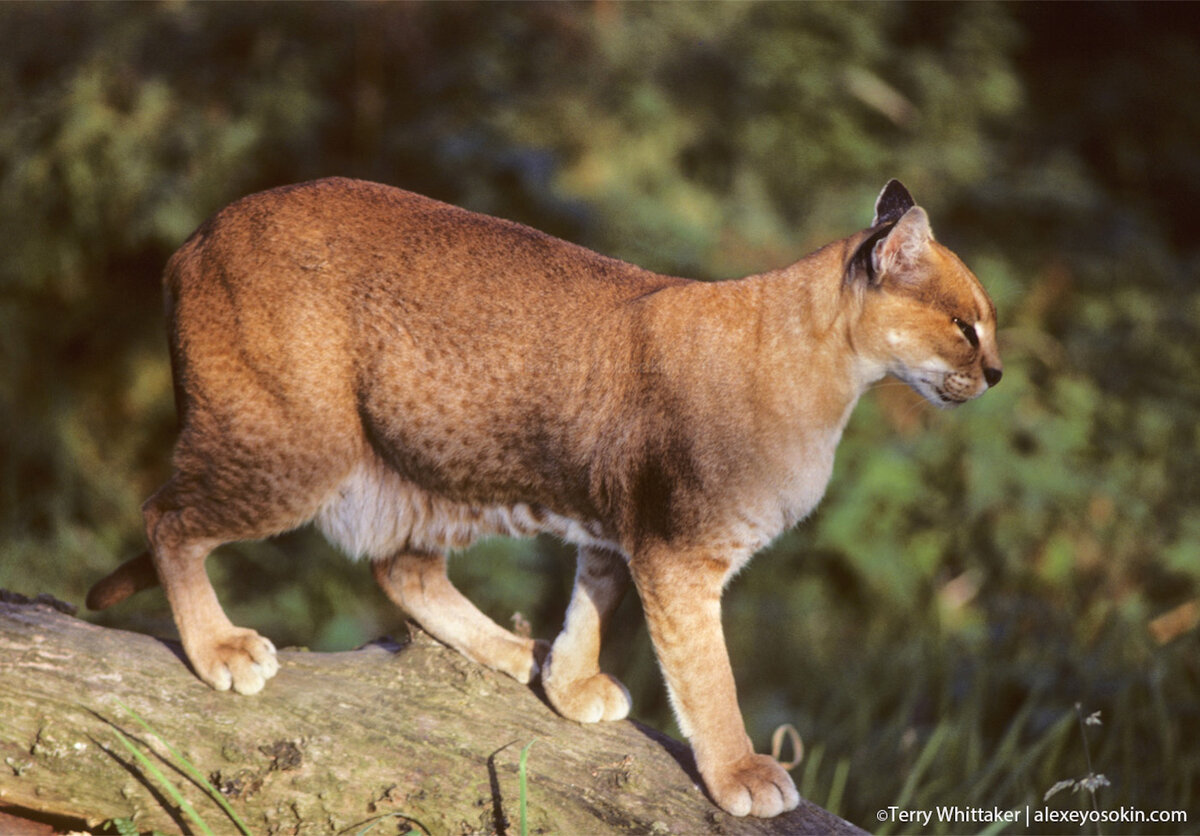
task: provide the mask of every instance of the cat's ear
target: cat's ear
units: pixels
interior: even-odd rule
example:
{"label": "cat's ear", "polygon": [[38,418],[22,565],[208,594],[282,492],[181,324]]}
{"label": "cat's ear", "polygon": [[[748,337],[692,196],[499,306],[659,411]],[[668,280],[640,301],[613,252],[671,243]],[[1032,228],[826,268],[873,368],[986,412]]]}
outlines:
{"label": "cat's ear", "polygon": [[884,187],[877,198],[875,205],[875,215],[871,225],[875,227],[886,224],[895,224],[910,209],[915,206],[915,202],[906,188],[897,179],[892,179]]}
{"label": "cat's ear", "polygon": [[845,280],[864,279],[868,285],[877,286],[882,282],[884,276],[889,274],[901,278],[916,265],[920,253],[933,238],[927,215],[923,209],[911,204],[901,215],[893,219],[874,226],[856,248],[847,267]]}
{"label": "cat's ear", "polygon": [[907,189],[897,179],[892,179],[883,188],[877,198],[875,205],[875,212],[869,235],[860,243],[847,266],[846,276],[847,282],[856,277],[865,278],[868,284],[875,285],[879,283],[881,275],[879,259],[877,255],[878,245],[888,239],[897,225],[916,204]]}
{"label": "cat's ear", "polygon": [[921,253],[928,247],[933,238],[927,214],[921,207],[912,206],[895,224],[887,234],[872,245],[870,258],[873,275],[880,281],[887,275],[903,280],[910,275],[919,262]]}

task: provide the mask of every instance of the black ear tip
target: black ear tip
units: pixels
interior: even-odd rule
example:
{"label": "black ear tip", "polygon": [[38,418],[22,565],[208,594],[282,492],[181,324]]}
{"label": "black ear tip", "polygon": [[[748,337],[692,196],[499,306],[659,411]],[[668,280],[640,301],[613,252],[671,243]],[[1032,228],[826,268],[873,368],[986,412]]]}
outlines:
{"label": "black ear tip", "polygon": [[887,198],[897,202],[910,204],[910,206],[916,204],[906,187],[897,179],[893,178],[887,182],[880,194],[880,199]]}
{"label": "black ear tip", "polygon": [[911,208],[915,205],[913,198],[905,187],[896,179],[891,179],[884,187],[877,198],[873,226],[883,223],[895,223]]}

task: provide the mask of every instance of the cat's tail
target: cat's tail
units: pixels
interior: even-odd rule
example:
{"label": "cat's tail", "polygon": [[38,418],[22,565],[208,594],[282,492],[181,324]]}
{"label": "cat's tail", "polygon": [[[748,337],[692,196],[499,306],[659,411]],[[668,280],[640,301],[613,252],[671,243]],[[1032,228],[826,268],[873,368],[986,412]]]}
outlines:
{"label": "cat's tail", "polygon": [[120,602],[139,591],[156,586],[160,583],[150,552],[146,551],[126,562],[91,588],[86,599],[86,606],[92,610],[103,610]]}

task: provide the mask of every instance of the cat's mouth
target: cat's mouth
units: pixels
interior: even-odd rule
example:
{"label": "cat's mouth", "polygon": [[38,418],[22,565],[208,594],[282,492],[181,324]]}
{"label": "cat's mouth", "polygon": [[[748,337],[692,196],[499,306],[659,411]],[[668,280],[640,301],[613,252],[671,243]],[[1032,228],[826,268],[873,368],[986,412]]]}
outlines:
{"label": "cat's mouth", "polygon": [[938,408],[953,408],[973,399],[986,391],[987,387],[979,385],[971,376],[960,372],[946,371],[919,370],[909,372],[898,376],[927,401]]}
{"label": "cat's mouth", "polygon": [[939,392],[938,397],[941,405],[952,407],[960,405],[971,399],[970,397],[955,396],[945,392]]}

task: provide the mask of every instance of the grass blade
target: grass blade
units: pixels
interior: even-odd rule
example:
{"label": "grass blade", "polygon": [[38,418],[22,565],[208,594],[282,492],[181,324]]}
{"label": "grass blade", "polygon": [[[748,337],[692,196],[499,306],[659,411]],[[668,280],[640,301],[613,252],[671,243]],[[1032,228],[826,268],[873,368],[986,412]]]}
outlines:
{"label": "grass blade", "polygon": [[534,742],[531,740],[521,751],[519,759],[518,771],[519,793],[519,809],[520,831],[521,836],[528,836],[527,803],[527,760],[529,751]]}
{"label": "grass blade", "polygon": [[206,836],[213,836],[213,832],[174,785],[149,758],[144,755],[121,731],[114,726],[113,730],[122,744],[147,772],[156,779],[172,799],[180,808],[196,825]]}
{"label": "grass blade", "polygon": [[895,803],[898,807],[903,808],[908,806],[919,782],[923,777],[941,748],[951,729],[950,722],[941,722],[927,740],[926,744],[920,753],[903,786],[899,797]]}
{"label": "grass blade", "polygon": [[831,786],[825,808],[836,815],[840,815],[839,811],[842,803],[850,769],[850,758],[841,758],[835,768]]}
{"label": "grass blade", "polygon": [[204,776],[190,761],[173,747],[142,718],[132,709],[119,700],[115,700],[146,732],[154,737],[166,748],[178,767],[194,781],[198,783],[206,792],[222,809],[233,822],[244,836],[252,836],[251,831],[225,798]]}

